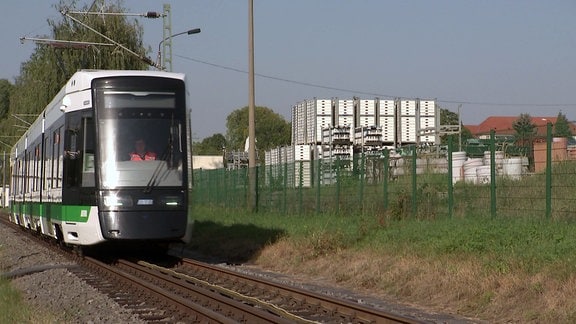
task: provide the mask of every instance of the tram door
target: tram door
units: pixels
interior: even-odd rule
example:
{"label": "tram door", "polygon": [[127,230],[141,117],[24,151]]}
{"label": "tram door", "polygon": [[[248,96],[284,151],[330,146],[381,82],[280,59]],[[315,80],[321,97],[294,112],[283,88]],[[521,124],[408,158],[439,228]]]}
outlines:
{"label": "tram door", "polygon": [[63,204],[78,205],[95,205],[96,201],[95,194],[94,157],[95,157],[94,144],[94,123],[92,114],[85,111],[80,111],[67,114],[65,123],[64,146],[64,165],[63,169],[64,173],[64,178],[62,198]]}

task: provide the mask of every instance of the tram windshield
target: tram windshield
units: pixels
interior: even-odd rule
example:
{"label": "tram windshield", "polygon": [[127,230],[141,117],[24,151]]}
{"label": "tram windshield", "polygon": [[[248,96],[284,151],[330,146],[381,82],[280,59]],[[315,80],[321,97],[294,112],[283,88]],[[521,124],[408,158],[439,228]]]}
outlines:
{"label": "tram windshield", "polygon": [[98,128],[100,160],[100,178],[102,187],[110,189],[126,187],[142,187],[150,189],[157,187],[180,186],[184,185],[183,170],[183,160],[185,152],[185,138],[183,121],[176,112],[174,93],[131,93],[114,91],[110,92],[104,91]]}

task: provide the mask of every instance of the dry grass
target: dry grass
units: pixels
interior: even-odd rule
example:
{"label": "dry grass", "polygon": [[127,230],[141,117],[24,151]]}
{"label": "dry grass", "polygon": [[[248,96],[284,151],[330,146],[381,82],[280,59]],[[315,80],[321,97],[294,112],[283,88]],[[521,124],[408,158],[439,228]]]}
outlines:
{"label": "dry grass", "polygon": [[254,262],[263,267],[322,280],[375,295],[387,300],[395,300],[405,303],[415,304],[436,311],[455,313],[498,323],[543,323],[572,323],[576,321],[576,274],[561,279],[543,272],[530,274],[519,271],[500,271],[496,268],[488,268],[477,260],[466,258],[424,258],[411,255],[342,249],[323,255],[309,255],[300,246],[287,240],[282,240],[265,248]]}

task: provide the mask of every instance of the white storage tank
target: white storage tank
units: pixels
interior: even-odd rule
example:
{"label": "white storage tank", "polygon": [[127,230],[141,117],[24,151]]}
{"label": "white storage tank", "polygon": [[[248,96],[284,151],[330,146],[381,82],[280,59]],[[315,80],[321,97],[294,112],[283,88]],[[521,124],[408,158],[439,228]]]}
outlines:
{"label": "white storage tank", "polygon": [[452,152],[452,177],[453,183],[455,183],[462,180],[463,178],[463,174],[462,169],[463,165],[467,158],[466,156],[466,152]]}
{"label": "white storage tank", "polygon": [[502,172],[505,177],[514,180],[520,180],[522,175],[523,165],[523,159],[520,157],[513,157],[515,158],[504,159],[503,162],[503,167]]}

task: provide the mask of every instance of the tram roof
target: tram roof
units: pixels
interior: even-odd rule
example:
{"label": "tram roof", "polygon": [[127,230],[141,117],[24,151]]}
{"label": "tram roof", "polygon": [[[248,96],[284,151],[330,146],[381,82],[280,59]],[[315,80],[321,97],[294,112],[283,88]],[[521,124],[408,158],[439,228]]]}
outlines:
{"label": "tram roof", "polygon": [[[90,88],[92,79],[108,77],[125,76],[139,76],[160,77],[184,80],[186,76],[182,73],[169,72],[163,71],[141,70],[90,70],[80,70],[75,73],[66,84],[66,88],[71,87],[75,89],[85,89]],[[80,81],[80,85],[76,83]]]}

